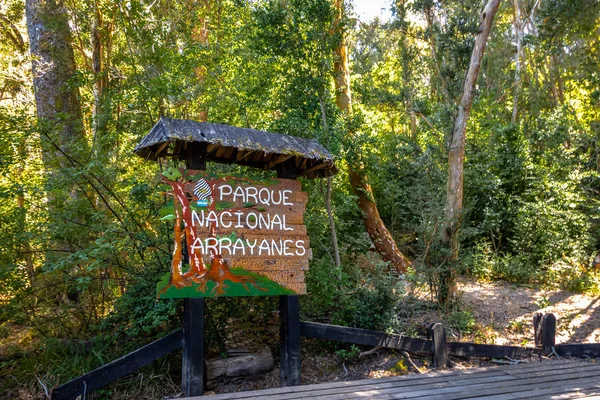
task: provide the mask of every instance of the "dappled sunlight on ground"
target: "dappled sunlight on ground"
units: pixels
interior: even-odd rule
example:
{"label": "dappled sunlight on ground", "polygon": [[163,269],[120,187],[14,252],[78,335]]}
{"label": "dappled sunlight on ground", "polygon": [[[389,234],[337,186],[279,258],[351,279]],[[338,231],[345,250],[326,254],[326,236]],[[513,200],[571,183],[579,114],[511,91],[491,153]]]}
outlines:
{"label": "dappled sunlight on ground", "polygon": [[472,313],[476,322],[478,329],[471,338],[463,338],[463,340],[471,340],[500,345],[520,345],[533,346],[533,330],[532,321],[534,313],[538,312],[547,313],[553,313],[557,318],[557,330],[556,343],[600,343],[600,297],[592,295],[573,293],[560,290],[536,289],[504,283],[482,282],[463,280],[459,286],[462,293],[462,301],[465,309]]}

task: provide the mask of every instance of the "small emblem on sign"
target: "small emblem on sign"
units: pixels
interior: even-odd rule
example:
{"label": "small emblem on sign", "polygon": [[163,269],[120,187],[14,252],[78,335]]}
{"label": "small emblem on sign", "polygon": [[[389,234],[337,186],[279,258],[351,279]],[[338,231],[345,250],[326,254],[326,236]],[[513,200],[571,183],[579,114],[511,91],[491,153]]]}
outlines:
{"label": "small emblem on sign", "polygon": [[194,193],[198,198],[197,202],[197,206],[206,207],[208,206],[208,200],[212,195],[209,184],[207,183],[205,179],[200,179],[197,183],[194,188]]}

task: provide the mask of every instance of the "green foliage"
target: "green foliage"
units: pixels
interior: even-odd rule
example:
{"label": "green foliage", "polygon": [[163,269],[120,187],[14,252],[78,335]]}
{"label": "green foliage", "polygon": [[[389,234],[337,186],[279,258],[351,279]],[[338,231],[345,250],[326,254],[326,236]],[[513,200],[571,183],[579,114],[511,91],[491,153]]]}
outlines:
{"label": "green foliage", "polygon": [[468,334],[472,333],[475,326],[475,321],[474,317],[472,313],[467,311],[455,311],[446,317],[447,322],[450,326],[464,334]]}
{"label": "green foliage", "polygon": [[115,301],[113,310],[102,322],[99,328],[101,332],[112,335],[116,338],[123,336],[135,338],[148,336],[152,337],[175,330],[178,326],[178,321],[181,308],[179,301],[170,299],[157,301],[156,296],[156,278],[158,271],[147,270],[141,273],[134,281],[129,284],[126,292]]}
{"label": "green foliage", "polygon": [[335,351],[336,356],[341,360],[339,361],[346,362],[353,361],[357,359],[359,354],[360,354],[360,350],[356,345],[352,345],[347,349],[340,349]]}
{"label": "green foliage", "polygon": [[383,331],[393,331],[396,326],[396,309],[401,305],[404,288],[396,276],[387,272],[387,266],[373,257],[359,256],[344,260],[342,270],[336,272],[333,265],[327,259],[322,259],[312,265],[307,277],[307,285],[309,296],[302,299],[302,312],[304,317],[308,319],[319,319],[326,318],[334,324]]}

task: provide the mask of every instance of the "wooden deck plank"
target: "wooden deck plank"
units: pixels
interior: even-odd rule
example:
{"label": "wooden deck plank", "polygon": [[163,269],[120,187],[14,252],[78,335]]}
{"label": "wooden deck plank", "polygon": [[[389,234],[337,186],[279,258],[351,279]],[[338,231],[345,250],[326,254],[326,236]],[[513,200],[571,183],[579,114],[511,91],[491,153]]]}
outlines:
{"label": "wooden deck plank", "polygon": [[[324,390],[314,390],[310,392],[292,393],[277,396],[278,400],[302,399],[310,397],[312,399],[329,399],[327,400],[366,397],[371,397],[377,395],[391,395],[395,398],[416,398],[420,397],[433,398],[436,393],[441,393],[439,399],[462,398],[465,390],[473,391],[477,388],[492,388],[496,391],[502,388],[510,388],[527,380],[512,376],[508,374],[476,378],[464,376],[459,379],[443,380],[438,379],[435,383],[430,380],[424,380],[422,384],[406,386],[406,382],[390,382],[378,385],[369,385],[338,388],[331,388]],[[545,382],[559,381],[558,375],[546,374],[542,376],[536,376],[530,379]],[[582,369],[576,370],[571,369],[568,374],[557,372],[562,376],[569,378],[576,377],[581,373]],[[600,365],[595,368],[595,375],[600,376]],[[401,396],[396,395],[399,391],[403,392]]]}
{"label": "wooden deck plank", "polygon": [[380,399],[403,398],[441,399],[445,400],[481,397],[487,400],[496,400],[526,398],[536,398],[540,396],[571,396],[564,399],[575,398],[578,389],[582,396],[596,396],[600,387],[600,364],[584,361],[557,360],[540,363],[523,364],[461,370],[435,372],[426,374],[354,381],[334,382],[301,386],[276,388],[257,391],[239,392],[192,398],[196,400],[204,399],[215,400],[233,399],[244,400],[290,400],[294,399],[327,400],[335,400],[351,398],[373,398]]}
{"label": "wooden deck plank", "polygon": [[590,364],[589,362],[579,361],[570,361],[557,362],[553,360],[539,364],[537,363],[533,364],[526,363],[514,365],[508,365],[496,367],[490,367],[476,368],[461,370],[431,372],[419,375],[407,375],[385,378],[323,383],[298,386],[291,388],[293,392],[301,392],[339,387],[358,386],[388,382],[399,381],[406,382],[410,381],[425,380],[428,382],[433,382],[431,379],[435,377],[455,377],[477,375],[487,373],[491,373],[500,375],[504,371],[511,371],[516,369],[522,371],[533,370],[537,372],[547,370],[565,369]]}
{"label": "wooden deck plank", "polygon": [[[414,398],[425,397],[430,400],[438,399],[442,400],[463,399],[507,393],[514,393],[524,391],[530,391],[535,389],[542,388],[565,386],[570,383],[584,383],[593,385],[600,381],[600,368],[596,368],[593,372],[589,372],[585,378],[580,378],[580,373],[578,372],[567,374],[558,374],[532,378],[520,379],[516,379],[507,386],[505,382],[483,384],[467,385],[460,387],[450,387],[437,389],[395,394],[392,396],[397,399],[406,398]],[[594,386],[588,386],[585,388],[591,388]],[[469,392],[465,394],[465,389]]]}
{"label": "wooden deck plank", "polygon": [[510,393],[485,397],[485,400],[510,400],[519,399],[538,400],[551,398],[556,400],[561,399],[568,399],[583,398],[595,395],[600,395],[600,388],[582,389],[580,384],[569,384],[569,385],[553,388],[535,389],[528,391],[514,393]]}
{"label": "wooden deck plank", "polygon": [[[387,393],[386,389],[377,391],[378,394],[391,394],[394,399],[416,399],[439,400],[449,400],[464,399],[483,398],[487,400],[492,395],[523,392],[527,393],[532,390],[532,383],[521,384],[517,381],[504,381],[484,384],[460,386],[449,386],[441,388],[435,388],[429,391],[411,391],[400,393]],[[589,388],[597,385],[599,375],[590,379],[584,378],[573,381],[581,388]],[[537,385],[543,385],[545,389],[551,387],[555,388],[564,386],[564,382],[552,380],[547,380],[544,382],[538,382]],[[366,392],[354,392],[341,395],[336,399],[351,399],[364,397]],[[320,400],[320,396],[315,396],[311,399]],[[557,390],[558,394],[564,392],[564,390]],[[523,398],[517,396],[507,397],[510,398]]]}
{"label": "wooden deck plank", "polygon": [[[286,393],[278,394],[276,398],[279,400],[285,400],[300,399],[308,397],[312,399],[331,398],[344,398],[352,395],[352,393],[360,392],[369,397],[378,394],[390,395],[402,389],[409,390],[421,390],[434,387],[444,387],[452,384],[444,377],[438,377],[433,383],[429,380],[409,381],[394,381],[377,384],[373,384],[354,386],[338,386],[322,389],[317,389],[309,391],[304,391],[292,393]],[[475,381],[481,383],[502,380],[508,381],[515,379],[505,374],[493,374],[495,375],[475,378],[471,377],[465,377],[459,382],[470,381]],[[257,398],[264,395],[257,396],[255,391],[254,396],[243,399],[248,400]]]}

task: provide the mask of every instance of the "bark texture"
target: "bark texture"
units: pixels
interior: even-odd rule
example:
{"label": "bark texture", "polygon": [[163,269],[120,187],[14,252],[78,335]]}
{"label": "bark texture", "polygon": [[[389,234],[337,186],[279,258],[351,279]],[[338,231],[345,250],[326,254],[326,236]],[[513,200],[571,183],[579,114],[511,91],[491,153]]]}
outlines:
{"label": "bark texture", "polygon": [[[392,236],[381,219],[373,195],[371,187],[368,182],[367,177],[362,167],[360,160],[349,164],[349,177],[355,194],[358,198],[358,205],[364,214],[364,225],[378,252],[384,261],[389,262],[398,272],[405,272],[410,265],[410,261],[398,249]],[[352,117],[352,106],[350,84],[350,74],[348,62],[348,48],[342,26],[342,22],[344,13],[342,0],[334,0],[334,6],[336,10],[335,33],[341,38],[335,50],[334,72],[335,76],[336,102],[339,109],[350,118]]]}
{"label": "bark texture", "polygon": [[96,154],[102,157],[108,157],[112,150],[112,147],[106,138],[107,130],[107,124],[110,119],[110,111],[106,104],[106,93],[109,86],[109,77],[107,72],[109,68],[108,61],[110,60],[111,36],[111,26],[105,24],[100,9],[96,8],[91,38],[92,48],[92,69],[94,76],[94,89],[93,125],[92,125],[94,141]]}
{"label": "bark texture", "polygon": [[[448,179],[447,194],[445,206],[445,215],[444,228],[442,232],[442,242],[450,248],[450,261],[456,261],[458,257],[458,231],[463,202],[464,149],[465,145],[466,129],[475,93],[475,88],[479,71],[487,42],[491,30],[494,17],[500,4],[500,0],[490,0],[486,5],[481,15],[478,34],[476,38],[468,70],[466,76],[456,118],[454,122],[448,153]],[[452,299],[456,292],[455,279],[451,268],[442,277],[442,292],[440,298],[442,304]]]}
{"label": "bark texture", "polygon": [[27,27],[32,58],[33,83],[38,117],[44,129],[50,129],[60,135],[59,145],[66,145],[83,136],[82,115],[78,89],[75,81],[76,67],[67,13],[60,3],[53,0],[26,0],[26,9]]}

